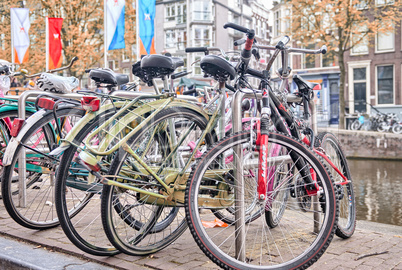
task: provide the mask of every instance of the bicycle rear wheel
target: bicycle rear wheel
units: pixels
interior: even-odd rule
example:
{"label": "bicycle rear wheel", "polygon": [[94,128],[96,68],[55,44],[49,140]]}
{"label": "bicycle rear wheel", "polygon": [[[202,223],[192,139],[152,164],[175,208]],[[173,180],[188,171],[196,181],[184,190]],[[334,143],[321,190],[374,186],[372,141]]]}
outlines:
{"label": "bicycle rear wheel", "polygon": [[[187,177],[175,189],[175,193],[171,200],[157,198],[151,194],[160,194],[165,192],[163,186],[152,177],[138,162],[132,155],[122,149],[117,152],[110,168],[108,179],[123,183],[127,187],[104,185],[102,193],[102,218],[105,231],[111,243],[122,252],[132,255],[144,255],[156,252],[164,248],[177,239],[185,230],[187,226],[182,205],[184,201],[184,189],[179,187],[186,183]],[[190,157],[193,150],[189,145],[193,145],[198,139],[209,122],[198,113],[186,108],[173,107],[163,110],[154,117],[147,126],[140,130],[129,140],[128,144],[135,153],[160,177],[169,185],[177,185],[173,182]],[[214,140],[214,135],[207,134],[205,141],[199,150],[206,149],[207,145],[211,145]]]}
{"label": "bicycle rear wheel", "polygon": [[[57,110],[58,118],[55,120],[53,112],[48,112],[25,133],[20,143],[16,149],[11,165],[4,168],[2,183],[3,200],[6,209],[10,215],[16,222],[25,227],[32,229],[44,229],[53,227],[59,224],[54,203],[54,188],[55,182],[54,175],[57,164],[57,162],[40,153],[48,154],[57,144],[56,121],[60,122],[66,121],[66,125],[73,125],[86,113],[82,109],[72,108],[61,108]],[[18,164],[19,158],[19,154],[23,147],[26,151],[26,177],[24,185],[26,194],[20,196],[20,185]]]}
{"label": "bicycle rear wheel", "polygon": [[[304,184],[300,187],[297,181],[301,176],[289,154],[293,152],[303,159],[306,165],[316,173],[320,191],[318,196],[317,211],[310,209],[306,212],[301,210],[295,194],[291,192],[284,211],[280,220],[274,228],[270,228],[263,217],[250,223],[239,224],[235,226],[208,228],[204,227],[203,221],[213,218],[208,212],[203,210],[222,207],[229,204],[235,208],[236,193],[243,193],[240,188],[241,180],[236,178],[234,182],[228,182],[225,178],[225,174],[236,167],[237,172],[234,176],[239,174],[243,175],[251,166],[258,166],[258,162],[243,162],[239,164],[229,163],[217,169],[217,165],[229,154],[234,152],[236,148],[251,151],[254,145],[250,144],[250,132],[237,133],[218,142],[202,157],[194,168],[187,184],[185,205],[188,224],[191,232],[195,240],[204,253],[214,262],[222,268],[247,269],[282,269],[305,268],[314,263],[324,252],[332,240],[337,219],[337,203],[330,176],[323,165],[314,154],[294,139],[282,134],[269,133],[268,151],[275,145],[280,145],[285,152],[276,157],[269,157],[268,166],[277,166],[286,165],[292,169],[285,171],[277,169],[277,174],[286,172],[281,183],[277,187],[274,192],[284,189],[305,188]],[[274,195],[263,203],[270,203],[278,198]],[[241,158],[236,155],[236,159]],[[243,234],[244,238],[239,237]]]}
{"label": "bicycle rear wheel", "polygon": [[342,185],[338,184],[345,181],[335,170],[332,166],[327,166],[333,177],[339,202],[339,207],[340,213],[336,233],[337,236],[345,239],[351,237],[355,231],[356,223],[356,209],[352,178],[346,158],[338,140],[332,133],[324,132],[317,135],[316,147],[321,147],[325,152],[335,166],[349,181],[349,183]]}

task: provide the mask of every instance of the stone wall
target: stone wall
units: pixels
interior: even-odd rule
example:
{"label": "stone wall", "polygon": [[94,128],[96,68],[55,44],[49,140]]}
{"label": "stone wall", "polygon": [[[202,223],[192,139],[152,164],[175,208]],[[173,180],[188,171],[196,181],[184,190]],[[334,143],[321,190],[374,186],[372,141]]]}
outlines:
{"label": "stone wall", "polygon": [[327,131],[335,134],[340,141],[343,149],[347,156],[347,157],[377,159],[391,159],[402,160],[402,134],[385,133],[365,131],[359,131],[343,130],[331,128],[319,128],[319,132]]}

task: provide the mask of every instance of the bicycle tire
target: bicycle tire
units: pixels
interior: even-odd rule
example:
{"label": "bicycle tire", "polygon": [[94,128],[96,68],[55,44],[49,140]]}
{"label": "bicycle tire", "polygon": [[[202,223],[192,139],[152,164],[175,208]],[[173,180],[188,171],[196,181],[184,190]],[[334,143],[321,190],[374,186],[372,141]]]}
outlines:
{"label": "bicycle tire", "polygon": [[336,232],[337,236],[344,239],[350,238],[354,233],[356,225],[356,213],[355,196],[354,194],[352,176],[347,161],[346,157],[338,140],[334,134],[328,132],[324,132],[317,135],[316,146],[324,149],[326,154],[334,164],[350,182],[344,186],[336,184],[344,181],[342,177],[330,166],[327,166],[332,174],[336,188],[339,205],[339,210],[340,212]]}
{"label": "bicycle tire", "polygon": [[[112,246],[104,233],[100,217],[100,195],[102,188],[102,184],[97,181],[92,184],[87,183],[87,179],[89,173],[88,169],[75,162],[78,152],[77,148],[92,131],[115,113],[115,110],[108,110],[93,119],[79,131],[69,148],[64,151],[56,177],[55,193],[57,214],[60,220],[60,224],[67,238],[78,248],[87,253],[98,256],[113,256],[120,252]],[[81,209],[72,216],[71,211],[75,208]],[[93,194],[89,199],[86,193]]]}
{"label": "bicycle tire", "polygon": [[[164,248],[177,239],[185,230],[187,226],[182,208],[178,206],[172,207],[166,199],[160,202],[148,202],[149,196],[143,196],[138,192],[131,191],[125,188],[108,185],[104,185],[102,193],[102,219],[105,231],[110,242],[118,249],[124,253],[131,255],[145,255],[154,253]],[[168,154],[173,148],[167,142],[163,143],[169,133],[169,123],[175,123],[175,128],[181,123],[180,131],[176,129],[175,133],[181,146],[187,145],[192,137],[196,138],[206,128],[208,121],[198,113],[190,109],[179,107],[171,107],[160,112],[151,120],[150,124],[140,130],[129,140],[128,145],[137,153],[142,153],[142,160],[158,168],[170,161]],[[129,175],[130,169],[135,169],[135,160],[125,151],[119,148],[110,167],[109,175]],[[142,180],[136,184],[128,181],[124,184],[128,184],[153,191],[160,185],[151,181],[153,179],[139,178],[134,175],[130,178]],[[182,166],[172,162],[164,169],[157,172],[160,177],[166,175],[177,166]],[[164,153],[158,161],[154,161],[151,150],[157,150]],[[213,134],[206,134],[205,145],[211,145],[214,140]],[[190,125],[195,134],[185,134]],[[145,150],[141,147],[150,145],[157,147]],[[174,211],[175,207],[180,210]],[[181,137],[182,133],[186,136]]]}
{"label": "bicycle tire", "polygon": [[361,128],[361,124],[359,120],[355,120],[355,122],[354,120],[350,126],[350,129],[353,130],[359,130]]}
{"label": "bicycle tire", "polygon": [[[56,143],[56,137],[54,123],[54,117],[53,112],[49,111],[25,133],[20,143],[16,149],[11,165],[4,168],[2,183],[3,199],[4,205],[8,213],[18,224],[31,229],[45,229],[57,226],[59,223],[54,205],[54,183],[53,174],[55,171],[55,162],[38,153],[33,152],[27,155],[26,206],[20,208],[19,199],[19,180],[15,175],[18,171],[17,162],[20,152],[24,144],[41,152],[48,153]],[[62,117],[81,118],[85,112],[81,109],[63,107],[57,110],[57,117]]]}
{"label": "bicycle tire", "polygon": [[392,127],[392,132],[396,134],[401,134],[402,132],[402,125],[399,123],[395,123]]}
{"label": "bicycle tire", "polygon": [[[295,198],[287,202],[287,208],[279,224],[273,229],[269,229],[264,218],[245,225],[245,238],[244,245],[240,250],[245,251],[244,260],[238,260],[235,254],[235,235],[243,225],[239,228],[232,226],[224,228],[204,228],[201,218],[206,219],[207,215],[200,214],[200,210],[208,209],[203,202],[211,200],[213,195],[215,199],[221,199],[216,196],[216,192],[229,192],[232,187],[223,181],[219,181],[222,186],[220,190],[215,187],[204,186],[200,188],[203,183],[205,173],[213,174],[214,165],[210,171],[209,166],[215,164],[220,158],[224,157],[226,151],[231,152],[234,146],[238,146],[242,149],[253,146],[250,142],[250,132],[240,132],[223,139],[212,146],[208,152],[202,156],[193,170],[187,184],[185,205],[187,221],[191,232],[196,242],[203,252],[215,263],[219,266],[226,269],[282,269],[305,268],[316,262],[330,244],[334,234],[337,217],[337,203],[330,175],[318,158],[300,142],[284,134],[269,133],[269,142],[283,146],[288,152],[293,151],[316,171],[318,185],[322,188],[322,196],[318,204],[319,209],[318,213],[321,226],[318,233],[312,234],[315,221],[310,214],[300,211]],[[292,238],[293,234],[292,244],[300,248],[300,255],[298,250],[286,246],[288,239],[283,237]],[[222,179],[221,172],[217,171],[215,178]],[[294,169],[294,162],[290,159]],[[254,254],[252,248],[256,248]],[[272,238],[270,243],[268,238]]]}

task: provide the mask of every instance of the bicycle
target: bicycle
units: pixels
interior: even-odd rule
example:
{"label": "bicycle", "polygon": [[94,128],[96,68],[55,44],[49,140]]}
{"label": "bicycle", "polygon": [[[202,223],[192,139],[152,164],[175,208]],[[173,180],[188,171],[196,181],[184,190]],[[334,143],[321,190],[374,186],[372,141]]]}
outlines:
{"label": "bicycle", "polygon": [[[338,211],[336,196],[331,176],[317,156],[297,140],[282,134],[269,132],[270,118],[276,128],[287,127],[286,122],[273,119],[275,108],[272,90],[270,91],[268,71],[261,72],[255,71],[252,75],[261,78],[262,100],[261,117],[257,120],[257,130],[239,132],[227,137],[213,145],[194,167],[187,184],[185,202],[187,219],[192,234],[198,245],[208,257],[221,267],[243,269],[268,269],[305,267],[315,262],[323,253],[332,239],[336,226]],[[245,174],[250,167],[258,170],[257,193],[258,204],[265,208],[265,218],[246,225],[244,218],[244,194],[243,179],[249,178],[250,174]],[[202,226],[203,213],[198,210],[220,207],[219,202],[224,199],[226,194],[232,194],[231,204],[235,210],[236,221],[234,227],[207,229]],[[231,24],[225,26],[246,33],[248,42],[243,50],[243,56],[252,49],[253,31],[237,25]],[[275,53],[268,64],[267,70],[280,51],[284,51],[289,38],[284,38],[274,47]],[[221,162],[232,152],[234,156],[233,162],[228,164]],[[248,153],[258,153],[258,158],[243,160]],[[291,241],[297,249],[286,244]],[[273,212],[277,204],[281,210]]]}
{"label": "bicycle", "polygon": [[[176,68],[184,63],[180,60],[156,55],[152,55],[133,65],[133,74],[139,77],[145,82],[155,88],[156,94],[138,93],[123,93],[126,95],[130,94],[133,98],[123,101],[111,101],[101,106],[96,110],[88,111],[87,115],[82,119],[79,125],[75,126],[58,148],[51,154],[58,155],[63,154],[57,176],[56,187],[56,206],[61,225],[68,238],[80,249],[90,254],[104,256],[115,255],[118,251],[111,245],[106,237],[99,233],[102,228],[100,216],[100,195],[102,188],[102,183],[90,172],[97,168],[97,164],[101,165],[102,170],[97,172],[103,174],[108,170],[113,151],[114,144],[141,124],[145,126],[142,121],[164,106],[183,106],[191,111],[200,110],[200,106],[195,104],[196,98],[180,96],[174,99],[172,93],[161,94],[154,79],[162,78],[164,85],[164,89],[169,89],[167,76],[173,73]],[[90,146],[98,151],[107,151],[109,155],[97,156],[92,159],[90,155],[84,156]],[[69,209],[73,209],[75,205],[80,205],[86,203],[86,208],[74,216],[69,215]],[[105,137],[112,129],[117,135],[116,140]],[[188,72],[182,72],[171,75],[175,77],[185,76]],[[95,194],[90,200],[86,200],[86,193]],[[105,130],[95,135],[92,131],[101,129]],[[122,122],[127,121],[127,125]],[[87,146],[82,143],[87,142]]]}

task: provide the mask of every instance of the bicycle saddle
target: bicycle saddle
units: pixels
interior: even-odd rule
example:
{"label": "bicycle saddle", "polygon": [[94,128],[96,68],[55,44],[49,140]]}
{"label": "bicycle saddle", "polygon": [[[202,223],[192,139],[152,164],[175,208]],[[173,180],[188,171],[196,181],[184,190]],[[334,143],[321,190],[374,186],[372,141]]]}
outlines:
{"label": "bicycle saddle", "polygon": [[124,74],[119,74],[114,72],[110,69],[106,68],[101,68],[97,69],[92,69],[89,74],[89,77],[97,83],[101,83],[106,84],[113,86],[117,86],[125,84],[129,82],[129,78],[128,75]]}
{"label": "bicycle saddle", "polygon": [[297,85],[300,92],[308,92],[314,89],[315,86],[319,85],[319,83],[315,83],[304,80],[301,76],[297,75],[294,75],[293,78],[293,80],[296,84]]}
{"label": "bicycle saddle", "polygon": [[79,81],[77,78],[73,77],[65,77],[48,73],[42,73],[40,77],[37,81],[36,83],[41,90],[46,91],[57,93],[63,93],[61,94],[71,93],[71,91],[79,85]]}
{"label": "bicycle saddle", "polygon": [[163,55],[145,55],[141,60],[141,67],[143,70],[152,69],[157,69],[154,71],[161,74],[159,75],[168,75],[174,72],[178,67],[183,66],[184,66],[184,61],[180,58],[174,57],[170,57]]}
{"label": "bicycle saddle", "polygon": [[142,81],[146,82],[145,77],[145,75],[143,69],[141,67],[141,60],[132,65],[132,74],[137,77],[139,77]]}
{"label": "bicycle saddle", "polygon": [[225,81],[228,79],[232,80],[234,79],[236,75],[236,71],[232,64],[223,58],[215,55],[208,55],[201,59],[200,66],[201,68],[204,72],[206,76],[210,76],[214,78],[215,80],[220,81]]}

